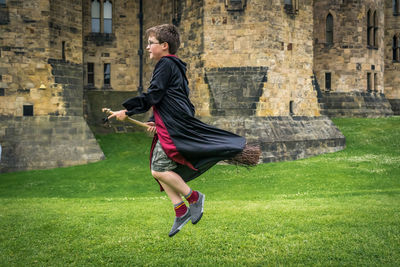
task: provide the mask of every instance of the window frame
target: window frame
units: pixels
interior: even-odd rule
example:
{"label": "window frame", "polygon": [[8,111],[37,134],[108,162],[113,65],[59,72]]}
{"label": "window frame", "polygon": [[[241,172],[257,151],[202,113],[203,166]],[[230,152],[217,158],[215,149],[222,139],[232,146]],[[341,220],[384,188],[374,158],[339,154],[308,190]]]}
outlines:
{"label": "window frame", "polygon": [[[110,88],[111,86],[111,63],[104,63],[103,74],[103,87],[106,88]],[[109,70],[107,74],[106,70],[107,72],[107,66],[109,66]],[[106,75],[109,75],[108,79],[107,77],[106,79]],[[106,84],[107,79],[108,81]]]}
{"label": "window frame", "polygon": [[[94,86],[95,84],[95,64],[92,62],[87,62],[87,85],[90,86]],[[90,70],[89,66],[92,66],[92,70]],[[92,79],[92,83],[91,81]]]}
{"label": "window frame", "polygon": [[[332,14],[330,13],[328,13],[327,17],[326,15],[325,26],[325,40],[326,44],[331,45],[334,43],[334,19]],[[331,27],[329,30],[328,27],[328,19],[331,19]],[[328,40],[328,36],[330,37],[331,41],[330,43]],[[328,34],[329,32],[329,36]]]}

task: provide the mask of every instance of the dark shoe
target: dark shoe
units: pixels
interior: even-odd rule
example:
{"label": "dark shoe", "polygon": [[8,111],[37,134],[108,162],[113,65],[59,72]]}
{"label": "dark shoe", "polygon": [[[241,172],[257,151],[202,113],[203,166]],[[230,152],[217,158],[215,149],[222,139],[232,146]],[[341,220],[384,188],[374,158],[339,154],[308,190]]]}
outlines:
{"label": "dark shoe", "polygon": [[203,213],[204,203],[205,199],[205,195],[199,192],[198,191],[199,196],[198,201],[192,204],[190,204],[190,208],[191,218],[192,224],[195,224],[199,222],[202,217]]}
{"label": "dark shoe", "polygon": [[191,218],[191,216],[190,209],[188,209],[185,215],[184,215],[180,217],[175,217],[174,223],[169,234],[169,237],[171,237],[178,233],[181,229]]}

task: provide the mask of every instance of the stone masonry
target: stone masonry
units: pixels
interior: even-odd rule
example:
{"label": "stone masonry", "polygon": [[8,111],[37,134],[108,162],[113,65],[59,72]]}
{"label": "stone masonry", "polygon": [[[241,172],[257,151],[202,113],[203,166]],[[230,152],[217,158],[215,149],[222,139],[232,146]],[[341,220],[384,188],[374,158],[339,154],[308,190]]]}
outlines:
{"label": "stone masonry", "polygon": [[[322,113],[331,116],[353,116],[372,117],[389,116],[393,114],[390,104],[385,97],[384,67],[385,40],[385,13],[383,8],[384,0],[374,1],[369,0],[357,1],[323,1],[314,1],[314,68],[317,81],[322,92],[319,99],[321,105]],[[328,36],[327,24],[328,16],[332,16],[333,26],[332,41]],[[370,31],[370,40],[368,41],[368,31]]]}
{"label": "stone masonry", "polygon": [[59,0],[34,0],[30,1],[14,0],[6,2],[6,6],[0,7],[7,12],[7,22],[2,15],[0,26],[0,94],[0,140],[3,150],[0,166],[0,172],[17,170],[49,168],[87,163],[102,159],[104,156],[94,137],[83,118],[83,80],[82,57],[82,0],[63,1]]}

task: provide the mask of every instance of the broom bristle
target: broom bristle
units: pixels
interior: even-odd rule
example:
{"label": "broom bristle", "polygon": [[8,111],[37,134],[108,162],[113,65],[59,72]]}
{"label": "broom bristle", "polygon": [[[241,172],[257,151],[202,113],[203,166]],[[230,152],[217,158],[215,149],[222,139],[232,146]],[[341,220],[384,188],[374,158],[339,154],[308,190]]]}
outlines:
{"label": "broom bristle", "polygon": [[231,159],[228,160],[228,163],[238,165],[250,166],[254,166],[258,164],[259,162],[260,157],[261,153],[261,150],[259,146],[250,145],[246,144],[246,145],[242,152],[241,152]]}

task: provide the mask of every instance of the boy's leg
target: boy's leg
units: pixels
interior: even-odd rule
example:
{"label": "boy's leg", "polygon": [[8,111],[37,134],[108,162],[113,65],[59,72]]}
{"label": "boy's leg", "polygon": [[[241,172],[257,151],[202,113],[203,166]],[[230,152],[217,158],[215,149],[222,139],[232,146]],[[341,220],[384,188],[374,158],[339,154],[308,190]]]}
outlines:
{"label": "boy's leg", "polygon": [[180,175],[172,171],[168,171],[162,172],[152,171],[152,175],[159,181],[167,185],[171,188],[176,192],[184,196],[190,193],[191,189],[190,188],[181,177]]}
{"label": "boy's leg", "polygon": [[152,171],[153,176],[160,182],[167,185],[171,188],[177,193],[179,193],[185,197],[189,201],[192,223],[195,224],[202,218],[204,205],[205,195],[200,192],[196,191],[192,191],[190,188],[177,173],[173,172],[174,171],[158,172]]}
{"label": "boy's leg", "polygon": [[191,216],[191,214],[189,210],[185,204],[182,200],[181,195],[168,185],[164,183],[161,181],[159,181],[161,185],[170,199],[174,206],[174,211],[175,209],[176,216],[174,220],[174,223],[169,234],[170,238],[171,237],[180,231],[181,228],[190,220]]}

